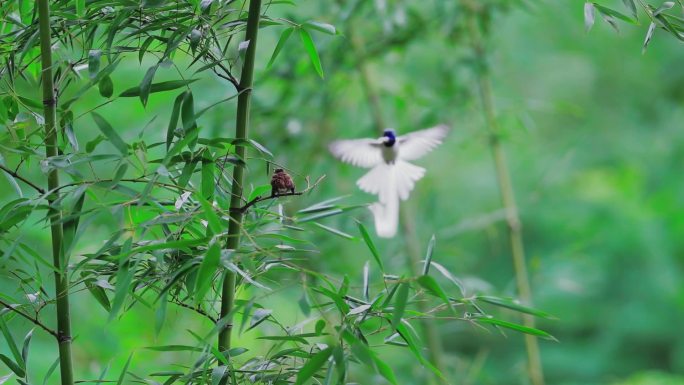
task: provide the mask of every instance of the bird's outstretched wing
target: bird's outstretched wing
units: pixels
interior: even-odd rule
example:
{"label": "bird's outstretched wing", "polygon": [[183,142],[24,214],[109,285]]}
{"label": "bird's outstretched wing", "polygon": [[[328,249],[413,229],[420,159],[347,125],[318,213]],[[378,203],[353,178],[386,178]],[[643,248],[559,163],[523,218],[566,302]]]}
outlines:
{"label": "bird's outstretched wing", "polygon": [[409,133],[405,135],[398,137],[399,147],[398,158],[407,161],[415,160],[423,156],[439,145],[447,135],[449,132],[449,127],[445,125],[439,125],[434,127]]}
{"label": "bird's outstretched wing", "polygon": [[377,139],[357,139],[353,140],[340,140],[332,142],[329,146],[329,149],[334,156],[342,161],[358,167],[367,168],[371,168],[383,162],[381,150],[382,142]]}

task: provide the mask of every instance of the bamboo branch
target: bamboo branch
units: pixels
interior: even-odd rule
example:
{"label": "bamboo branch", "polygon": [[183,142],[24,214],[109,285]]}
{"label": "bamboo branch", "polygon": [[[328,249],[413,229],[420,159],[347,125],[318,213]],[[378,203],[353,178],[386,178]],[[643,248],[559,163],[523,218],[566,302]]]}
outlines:
{"label": "bamboo branch", "polygon": [[[511,254],[513,262],[518,292],[521,301],[527,305],[532,305],[532,295],[526,265],[522,229],[510,174],[500,136],[500,129],[496,120],[492,89],[487,69],[483,67],[486,52],[481,33],[476,23],[480,14],[478,6],[471,0],[467,0],[465,4],[470,14],[467,21],[467,27],[470,35],[472,47],[481,66],[477,71],[477,84],[482,105],[482,109],[489,136],[489,144],[495,165],[496,172],[502,203],[506,213]],[[525,341],[528,365],[528,374],[533,385],[544,385],[544,379],[538,342],[535,336],[525,334]],[[526,327],[535,328],[535,322],[531,315],[523,314],[523,323]]]}
{"label": "bamboo branch", "polygon": [[31,322],[45,331],[54,337],[58,339],[59,337],[57,332],[51,329],[44,324],[38,319],[37,315],[33,317],[21,311],[14,305],[8,303],[0,299],[0,304],[10,311],[15,313]]}
{"label": "bamboo branch", "polygon": [[243,206],[237,209],[242,213],[246,212],[249,208],[257,203],[269,200],[276,199],[283,197],[292,196],[299,196],[303,194],[303,192],[291,192],[288,193],[273,195],[265,197],[258,196]]}
{"label": "bamboo branch", "polygon": [[3,165],[0,165],[0,169],[4,171],[8,174],[17,179],[25,183],[41,194],[42,194],[46,193],[44,189],[38,186],[29,180],[23,177],[16,172],[8,168]]}
{"label": "bamboo branch", "polygon": [[[63,231],[60,211],[54,207],[55,194],[50,194],[47,198],[49,205],[48,217],[50,221],[53,262],[55,269],[55,288],[57,323],[57,335],[59,350],[61,385],[73,385],[73,375],[71,345],[72,340],[71,331],[68,289],[69,285],[67,271],[68,262],[63,249]],[[45,140],[46,154],[48,158],[56,156],[58,152],[56,124],[57,119],[56,112],[57,103],[53,81],[53,72],[50,13],[49,0],[37,0],[40,43],[40,51],[42,78],[43,114],[45,121]],[[59,186],[59,177],[57,169],[53,169],[48,172],[48,190],[56,190]]]}
{"label": "bamboo branch", "polygon": [[[261,7],[261,0],[250,0],[245,40],[248,42],[238,90],[242,91],[238,97],[235,138],[240,141],[235,148],[236,156],[240,159],[245,159],[245,148],[244,143],[248,137],[248,132],[254,68]],[[236,250],[239,245],[243,215],[240,209],[243,195],[243,178],[245,166],[241,164],[236,164],[233,169],[230,209],[230,218],[226,248]],[[234,304],[235,292],[236,272],[226,270],[222,286],[221,306],[219,318],[226,323],[224,328],[219,332],[218,341],[219,351],[227,351],[231,348],[232,319],[224,319],[231,316]]]}

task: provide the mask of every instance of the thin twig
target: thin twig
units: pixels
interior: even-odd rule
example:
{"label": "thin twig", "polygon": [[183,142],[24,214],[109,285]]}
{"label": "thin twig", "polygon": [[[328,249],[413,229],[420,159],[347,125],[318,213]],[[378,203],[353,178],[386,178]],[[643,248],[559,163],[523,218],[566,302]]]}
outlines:
{"label": "thin twig", "polygon": [[272,196],[263,197],[263,198],[259,196],[255,198],[250,201],[245,205],[239,208],[238,210],[243,213],[250,207],[256,204],[257,203],[282,197],[291,196],[298,196],[303,194],[303,192],[290,192],[290,193],[271,195]]}
{"label": "thin twig", "polygon": [[312,184],[310,184],[309,176],[305,177],[307,184],[307,188],[301,191],[297,192],[293,192],[281,194],[277,194],[266,197],[259,196],[253,199],[240,208],[234,210],[240,213],[244,213],[250,207],[260,202],[275,199],[282,197],[291,196],[297,196],[302,195],[312,190],[317,187],[326,176],[327,175],[322,175]]}
{"label": "thin twig", "polygon": [[41,328],[54,337],[58,338],[57,332],[49,328],[40,321],[37,317],[33,317],[17,309],[14,305],[7,303],[0,299],[0,304],[4,306],[7,309],[15,313],[28,320],[37,326]]}
{"label": "thin twig", "polygon": [[13,177],[25,183],[43,195],[46,191],[29,180],[8,168],[3,165],[0,165],[0,169],[1,169]]}
{"label": "thin twig", "polygon": [[188,305],[184,303],[179,300],[171,300],[171,302],[181,307],[185,308],[190,309],[212,321],[214,323],[218,322],[218,320],[214,317],[210,315],[199,307],[195,307]]}

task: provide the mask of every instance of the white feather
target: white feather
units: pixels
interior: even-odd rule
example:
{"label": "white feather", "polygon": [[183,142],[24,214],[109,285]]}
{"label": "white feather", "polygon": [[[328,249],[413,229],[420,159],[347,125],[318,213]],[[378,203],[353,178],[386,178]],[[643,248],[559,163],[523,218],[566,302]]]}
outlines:
{"label": "white feather", "polygon": [[444,139],[449,133],[449,127],[445,125],[439,125],[434,127],[422,130],[412,132],[397,138],[398,146],[399,147],[398,154],[399,159],[406,160],[406,161],[415,160],[425,155],[442,143]]}
{"label": "white feather", "polygon": [[380,202],[384,204],[389,202],[393,199],[407,200],[417,181],[421,179],[425,173],[425,169],[401,160],[397,160],[392,164],[381,163],[373,168],[361,178],[357,181],[357,185],[361,190],[371,194],[378,195]]}
{"label": "white feather", "polygon": [[355,166],[365,168],[371,168],[379,164],[383,163],[383,159],[381,150],[382,144],[382,140],[376,139],[358,139],[354,140],[340,140],[332,142],[329,146],[329,149],[334,156],[344,162],[349,163]]}
{"label": "white feather", "polygon": [[374,203],[369,206],[369,208],[373,215],[377,236],[385,238],[391,238],[395,236],[397,231],[399,219],[399,199],[393,199],[390,203],[386,204],[378,203]]}

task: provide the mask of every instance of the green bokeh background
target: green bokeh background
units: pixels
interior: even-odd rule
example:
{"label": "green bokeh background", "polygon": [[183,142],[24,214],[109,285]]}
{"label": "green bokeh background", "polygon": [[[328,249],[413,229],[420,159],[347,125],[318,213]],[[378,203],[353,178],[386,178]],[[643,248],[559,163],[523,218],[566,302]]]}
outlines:
{"label": "green bokeh background", "polygon": [[[588,35],[584,30],[581,2],[544,1],[496,15],[487,45],[496,105],[522,219],[535,305],[559,318],[540,322],[539,327],[553,334],[560,342],[541,341],[542,359],[548,384],[684,384],[684,334],[679,331],[684,310],[684,131],[681,124],[684,118],[684,45],[659,30],[645,55],[640,52],[646,25],[622,27],[620,35],[600,20]],[[371,5],[360,16],[344,21],[333,1],[307,0],[293,7],[274,7],[270,12],[303,21],[309,18],[337,25],[341,36],[315,35],[326,79],[318,79],[297,37],[293,36],[271,69],[265,68],[281,30],[276,27],[263,28],[259,42],[251,135],[275,154],[275,160],[302,175],[328,176],[311,195],[287,201],[288,211],[347,193],[346,203],[369,203],[373,198],[357,190],[354,182],[364,171],[336,162],[325,150],[329,139],[374,136],[371,114],[350,49],[350,35],[361,36],[367,48],[380,44],[400,28],[402,6],[428,20],[405,42],[367,60],[369,75],[380,97],[385,123],[403,133],[446,121],[454,128],[446,143],[417,163],[428,170],[406,205],[422,249],[434,233],[438,241],[434,259],[464,281],[471,294],[480,291],[515,296],[515,283],[493,166],[463,31],[449,28],[451,6],[430,2],[389,2],[384,12]],[[212,326],[186,311],[170,306],[165,330],[155,337],[153,311],[138,305],[118,319],[107,323],[108,314],[84,291],[72,298],[76,376],[80,379],[96,378],[110,364],[109,378],[115,378],[131,352],[135,352],[130,370],[143,374],[166,369],[186,359],[181,353],[164,353],[142,349],[155,344],[194,343],[186,329],[207,329]],[[455,384],[525,384],[523,339],[520,335],[489,333],[464,323],[442,322],[439,326],[450,372]],[[133,141],[145,125],[145,140],[163,140],[175,92],[153,94],[145,110],[137,99],[120,100],[99,110],[127,140]],[[320,230],[309,235],[321,252],[309,255],[311,266],[332,275],[346,274],[360,285],[362,266],[371,258],[363,242],[350,242]],[[233,136],[234,101],[209,111],[200,121],[202,137]],[[424,371],[407,352],[392,346],[380,350],[405,384],[423,384]],[[53,340],[36,331],[30,361],[32,384],[40,383],[56,356]],[[305,319],[296,306],[300,293],[293,281],[290,288],[267,300],[277,317],[290,326]],[[206,77],[191,86],[199,109],[234,93],[227,83]],[[405,274],[405,239],[377,241],[389,271]],[[132,57],[115,72],[115,94],[138,83],[151,62],[140,65]],[[80,253],[95,250],[116,224],[104,217],[94,223],[78,246]],[[356,235],[355,218],[373,227],[367,211],[361,210],[327,220],[326,224]],[[257,354],[265,348],[254,338],[274,331],[265,326],[237,337],[235,342]],[[85,143],[99,133],[87,114],[74,124],[80,142]],[[47,253],[49,241],[42,223],[22,228]],[[249,181],[255,186],[268,182],[263,161],[250,161]],[[95,90],[76,106],[77,116],[104,101]],[[382,384],[383,380],[370,372],[354,371],[352,379],[359,384]],[[18,339],[31,327],[17,319],[10,324]],[[1,202],[13,199],[13,190],[0,181]],[[173,68],[159,70],[156,81],[177,76]],[[0,277],[3,291],[13,291],[9,280]],[[38,165],[32,165],[33,177],[40,177]],[[57,384],[56,374],[47,383]]]}

